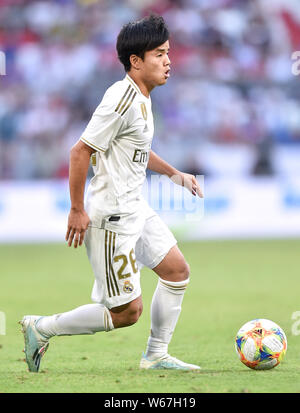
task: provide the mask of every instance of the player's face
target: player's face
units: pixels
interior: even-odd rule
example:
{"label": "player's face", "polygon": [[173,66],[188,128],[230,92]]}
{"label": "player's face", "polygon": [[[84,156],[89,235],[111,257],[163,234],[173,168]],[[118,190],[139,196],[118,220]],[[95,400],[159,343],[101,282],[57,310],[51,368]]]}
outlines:
{"label": "player's face", "polygon": [[170,75],[170,66],[171,62],[168,55],[169,51],[169,41],[167,41],[155,49],[150,51],[145,52],[144,58],[141,66],[143,81],[150,86],[150,90],[156,86],[162,85],[166,83]]}

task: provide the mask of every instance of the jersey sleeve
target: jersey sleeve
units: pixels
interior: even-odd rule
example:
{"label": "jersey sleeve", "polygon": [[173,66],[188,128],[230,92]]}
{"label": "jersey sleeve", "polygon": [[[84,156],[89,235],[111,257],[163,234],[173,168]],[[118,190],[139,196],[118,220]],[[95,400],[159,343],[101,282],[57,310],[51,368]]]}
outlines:
{"label": "jersey sleeve", "polygon": [[101,102],[93,114],[89,122],[81,136],[79,139],[97,151],[105,152],[109,147],[114,138],[119,134],[122,128],[124,120],[119,113],[115,111],[117,104],[113,94],[108,89]]}

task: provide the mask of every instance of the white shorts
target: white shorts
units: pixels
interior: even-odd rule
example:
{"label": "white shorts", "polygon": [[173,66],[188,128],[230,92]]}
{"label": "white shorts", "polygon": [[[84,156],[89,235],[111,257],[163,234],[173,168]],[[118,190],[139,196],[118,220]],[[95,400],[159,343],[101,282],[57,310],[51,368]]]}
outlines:
{"label": "white shorts", "polygon": [[85,243],[89,259],[95,276],[95,280],[92,292],[92,300],[105,306],[110,309],[130,302],[141,295],[140,278],[140,270],[144,265],[152,269],[158,265],[164,258],[172,247],[178,243],[172,233],[166,225],[156,213],[146,220],[141,232],[133,236],[122,235],[103,228],[89,227],[85,236]]}

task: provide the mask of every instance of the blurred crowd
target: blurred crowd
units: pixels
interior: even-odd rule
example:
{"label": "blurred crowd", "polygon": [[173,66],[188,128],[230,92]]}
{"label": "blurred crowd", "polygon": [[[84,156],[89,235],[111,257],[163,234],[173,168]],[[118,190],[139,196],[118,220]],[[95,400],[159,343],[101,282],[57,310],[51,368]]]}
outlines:
{"label": "blurred crowd", "polygon": [[0,0],[0,49],[6,56],[6,75],[0,76],[0,180],[67,178],[68,172],[69,150],[80,136],[107,87],[124,76],[123,68],[117,58],[115,47],[116,38],[123,24],[142,17],[152,11],[164,16],[171,33],[170,43],[171,77],[166,86],[153,90],[152,101],[155,118],[155,137],[153,147],[160,155],[182,169],[198,174],[210,172],[209,159],[204,159],[205,148],[223,145],[247,148],[256,154],[251,173],[261,175],[274,173],[269,156],[274,145],[300,144],[300,98],[299,77],[292,74],[292,53],[300,48],[300,9],[298,0],[80,0],[32,1],[28,0]]}

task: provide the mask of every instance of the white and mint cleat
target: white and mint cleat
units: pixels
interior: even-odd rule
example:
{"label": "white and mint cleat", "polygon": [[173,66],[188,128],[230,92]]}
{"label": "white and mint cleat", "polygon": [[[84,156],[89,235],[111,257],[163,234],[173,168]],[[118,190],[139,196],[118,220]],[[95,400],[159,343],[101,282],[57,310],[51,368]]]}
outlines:
{"label": "white and mint cleat", "polygon": [[140,368],[143,369],[163,369],[186,370],[199,370],[202,368],[199,366],[195,365],[186,363],[179,360],[174,357],[173,357],[168,354],[165,355],[156,359],[152,360],[147,359],[146,355],[143,352],[142,358],[140,362]]}
{"label": "white and mint cleat", "polygon": [[25,344],[25,348],[24,350],[28,367],[30,372],[38,372],[39,370],[41,358],[45,353],[48,348],[49,344],[48,338],[39,333],[36,327],[36,323],[42,316],[27,315],[19,322],[22,326],[22,331],[24,335]]}

